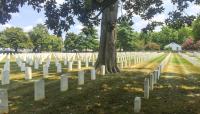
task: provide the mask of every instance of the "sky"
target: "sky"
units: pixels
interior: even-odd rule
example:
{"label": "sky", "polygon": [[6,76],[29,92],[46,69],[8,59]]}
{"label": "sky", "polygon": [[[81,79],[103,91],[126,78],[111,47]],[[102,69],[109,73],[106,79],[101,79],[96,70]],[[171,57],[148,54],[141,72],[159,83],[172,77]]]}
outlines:
{"label": "sky", "polygon": [[[25,6],[21,8],[20,7],[20,11],[21,12],[12,14],[12,18],[9,22],[4,25],[1,25],[0,23],[0,31],[2,31],[7,27],[13,27],[11,26],[18,27],[22,27],[25,32],[29,32],[33,27],[40,23],[44,23],[46,18],[45,17],[44,13],[42,10],[39,14],[35,11],[29,6]],[[165,9],[165,11],[161,14],[155,15],[155,16],[152,20],[163,22],[168,17],[168,13],[176,8],[176,7],[171,4],[170,0],[164,0],[164,4],[163,5]],[[146,27],[146,26],[148,23],[148,21],[146,21],[142,20],[139,16],[135,15],[133,18],[134,22],[134,24],[132,27],[134,30],[140,32],[142,28]],[[189,8],[185,10],[185,14],[186,13],[189,15],[198,15],[199,12],[200,14],[200,6],[199,6],[192,4]],[[77,22],[76,23],[75,25],[71,27],[70,32],[73,32],[77,34],[80,32],[83,27],[81,23]],[[64,2],[64,0],[56,0],[58,4],[60,4]],[[123,13],[124,15],[125,11],[123,11],[119,10],[119,12],[118,16],[119,16]],[[162,27],[158,27],[154,30],[156,31],[160,31]],[[100,32],[100,27],[96,27],[97,31],[98,29],[98,35]],[[52,33],[51,30],[50,33]]]}

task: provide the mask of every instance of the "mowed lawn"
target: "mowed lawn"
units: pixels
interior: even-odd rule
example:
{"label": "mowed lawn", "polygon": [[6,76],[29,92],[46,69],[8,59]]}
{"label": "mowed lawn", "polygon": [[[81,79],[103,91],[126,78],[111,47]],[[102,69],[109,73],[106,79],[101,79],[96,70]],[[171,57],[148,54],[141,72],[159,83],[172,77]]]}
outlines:
{"label": "mowed lawn", "polygon": [[[7,88],[9,97],[9,113],[12,114],[61,114],[122,114],[128,114],[133,113],[134,99],[137,96],[143,97],[143,84],[144,78],[149,76],[149,73],[153,71],[156,67],[166,56],[165,54],[148,62],[142,64],[136,65],[130,68],[123,69],[120,73],[116,74],[111,74],[104,76],[97,75],[97,79],[94,81],[90,81],[90,72],[86,70],[85,77],[85,84],[81,86],[78,86],[77,77],[77,71],[72,71],[69,80],[69,90],[65,92],[60,92],[60,74],[55,73],[56,69],[55,65],[52,60],[51,65],[49,72],[51,77],[45,79],[45,99],[41,101],[34,101],[34,81],[42,77],[42,67],[38,70],[33,70],[33,80],[29,81],[24,80],[24,73],[20,71],[20,69],[14,61],[11,62],[11,84],[6,86],[1,86],[1,88]],[[63,73],[67,73],[66,65],[65,67],[64,64]],[[0,68],[3,68],[3,63],[1,63]],[[14,60],[13,56],[11,59]]]}
{"label": "mowed lawn", "polygon": [[182,58],[177,54],[173,54],[170,59],[170,61],[168,65],[165,69],[161,79],[154,90],[154,91],[150,92],[150,99],[148,100],[143,100],[142,107],[142,112],[141,114],[191,114],[200,114],[200,107],[199,109],[200,103],[200,68],[195,67],[190,63],[184,59]]}

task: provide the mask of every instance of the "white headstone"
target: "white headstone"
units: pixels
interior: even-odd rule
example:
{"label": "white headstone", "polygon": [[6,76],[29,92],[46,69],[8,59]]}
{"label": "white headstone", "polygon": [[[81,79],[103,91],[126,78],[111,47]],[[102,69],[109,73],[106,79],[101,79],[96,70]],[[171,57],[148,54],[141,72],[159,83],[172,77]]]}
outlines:
{"label": "white headstone", "polygon": [[37,60],[35,60],[34,63],[34,69],[39,69],[39,64]]}
{"label": "white headstone", "polygon": [[79,71],[78,74],[78,85],[83,85],[84,83],[84,71]]}
{"label": "white headstone", "polygon": [[91,69],[91,80],[96,80],[96,73],[95,69]]}
{"label": "white headstone", "polygon": [[149,99],[149,79],[147,78],[145,78],[144,83],[144,97],[145,99]]}
{"label": "white headstone", "polygon": [[81,61],[80,60],[76,63],[78,63],[78,66],[77,67],[79,71],[81,68]]}
{"label": "white headstone", "polygon": [[158,80],[158,70],[155,70],[154,73],[154,83],[156,84]]}
{"label": "white headstone", "polygon": [[68,71],[72,71],[72,66],[73,62],[68,62]]}
{"label": "white headstone", "polygon": [[36,101],[41,100],[45,98],[45,84],[44,80],[40,79],[40,80],[35,81],[34,86],[34,100]]}
{"label": "white headstone", "polygon": [[61,73],[62,71],[62,67],[61,63],[58,63],[57,66],[57,73]]}
{"label": "white headstone", "polygon": [[21,66],[21,70],[22,72],[25,71],[26,67],[25,68],[25,63],[22,63]]}
{"label": "white headstone", "polygon": [[134,104],[134,111],[135,113],[139,113],[141,109],[141,98],[139,97],[135,97]]}
{"label": "white headstone", "polygon": [[105,65],[102,65],[101,68],[100,74],[103,75],[105,75]]}
{"label": "white headstone", "polygon": [[85,66],[86,68],[90,66],[89,65],[88,59],[86,59],[85,64]]}
{"label": "white headstone", "polygon": [[2,73],[1,84],[4,85],[11,83],[10,82],[9,78],[10,76],[10,72],[7,70],[3,70]]}
{"label": "white headstone", "polygon": [[32,71],[31,67],[26,67],[25,74],[25,80],[31,80],[32,78]]}
{"label": "white headstone", "polygon": [[47,65],[43,65],[43,76],[44,78],[48,76],[48,69]]}
{"label": "white headstone", "polygon": [[68,76],[66,75],[61,75],[60,86],[61,91],[67,91],[68,89]]}
{"label": "white headstone", "polygon": [[150,75],[150,90],[153,90],[154,86],[154,76],[152,75]]}
{"label": "white headstone", "polygon": [[0,89],[0,114],[7,114],[9,110],[8,107],[8,94],[6,89]]}

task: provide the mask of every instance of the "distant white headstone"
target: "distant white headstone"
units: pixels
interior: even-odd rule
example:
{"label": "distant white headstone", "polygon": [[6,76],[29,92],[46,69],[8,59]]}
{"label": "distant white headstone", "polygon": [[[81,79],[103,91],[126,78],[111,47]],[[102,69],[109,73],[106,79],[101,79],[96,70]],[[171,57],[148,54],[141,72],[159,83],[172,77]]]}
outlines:
{"label": "distant white headstone", "polygon": [[145,78],[144,83],[144,97],[145,99],[149,99],[149,79],[147,78]]}
{"label": "distant white headstone", "polygon": [[39,69],[39,64],[37,60],[35,60],[34,63],[34,69]]}
{"label": "distant white headstone", "polygon": [[44,80],[40,79],[40,80],[35,81],[34,86],[34,100],[36,101],[41,100],[45,98],[45,84]]}
{"label": "distant white headstone", "polygon": [[81,68],[81,61],[80,60],[77,62],[78,64],[77,68],[80,70]]}
{"label": "distant white headstone", "polygon": [[95,80],[96,78],[96,73],[95,69],[91,69],[91,80]]}
{"label": "distant white headstone", "polygon": [[72,66],[73,62],[68,62],[68,71],[72,71]]}
{"label": "distant white headstone", "polygon": [[22,63],[21,66],[21,70],[22,72],[25,71],[26,67],[25,68],[25,63]]}
{"label": "distant white headstone", "polygon": [[2,76],[1,81],[2,85],[5,85],[10,83],[9,76],[10,78],[10,72],[7,70],[3,70],[2,72]]}
{"label": "distant white headstone", "polygon": [[101,74],[100,72],[101,75],[105,75],[105,65],[102,65],[101,68],[101,72],[100,70]]}
{"label": "distant white headstone", "polygon": [[86,59],[85,64],[86,69],[88,66],[89,68],[89,63],[88,59]]}
{"label": "distant white headstone", "polygon": [[0,114],[7,114],[9,110],[8,107],[8,94],[6,89],[0,89]]}
{"label": "distant white headstone", "polygon": [[79,71],[78,74],[78,85],[83,85],[84,83],[84,71]]}
{"label": "distant white headstone", "polygon": [[135,97],[134,104],[134,111],[135,113],[139,113],[141,109],[141,98],[139,97]]}
{"label": "distant white headstone", "polygon": [[61,75],[60,85],[61,83],[60,87],[61,91],[67,91],[68,89],[68,76],[66,75]]}
{"label": "distant white headstone", "polygon": [[48,69],[47,65],[43,65],[43,76],[44,78],[48,76]]}
{"label": "distant white headstone", "polygon": [[31,80],[32,78],[32,71],[31,67],[26,67],[25,74],[25,80]]}
{"label": "distant white headstone", "polygon": [[154,86],[154,76],[152,75],[150,75],[150,90],[153,90]]}
{"label": "distant white headstone", "polygon": [[61,63],[58,63],[57,66],[57,73],[61,73],[62,71],[62,67]]}

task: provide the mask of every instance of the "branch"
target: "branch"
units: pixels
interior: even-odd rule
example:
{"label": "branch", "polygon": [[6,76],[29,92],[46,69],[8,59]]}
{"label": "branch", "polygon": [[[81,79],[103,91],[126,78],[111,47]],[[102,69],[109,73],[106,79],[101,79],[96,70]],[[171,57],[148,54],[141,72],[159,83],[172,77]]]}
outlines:
{"label": "branch", "polygon": [[96,16],[91,18],[89,16],[89,19],[94,20],[98,18],[105,9],[116,2],[118,0],[114,0],[111,2],[108,3],[110,4],[106,4],[99,12]]}

